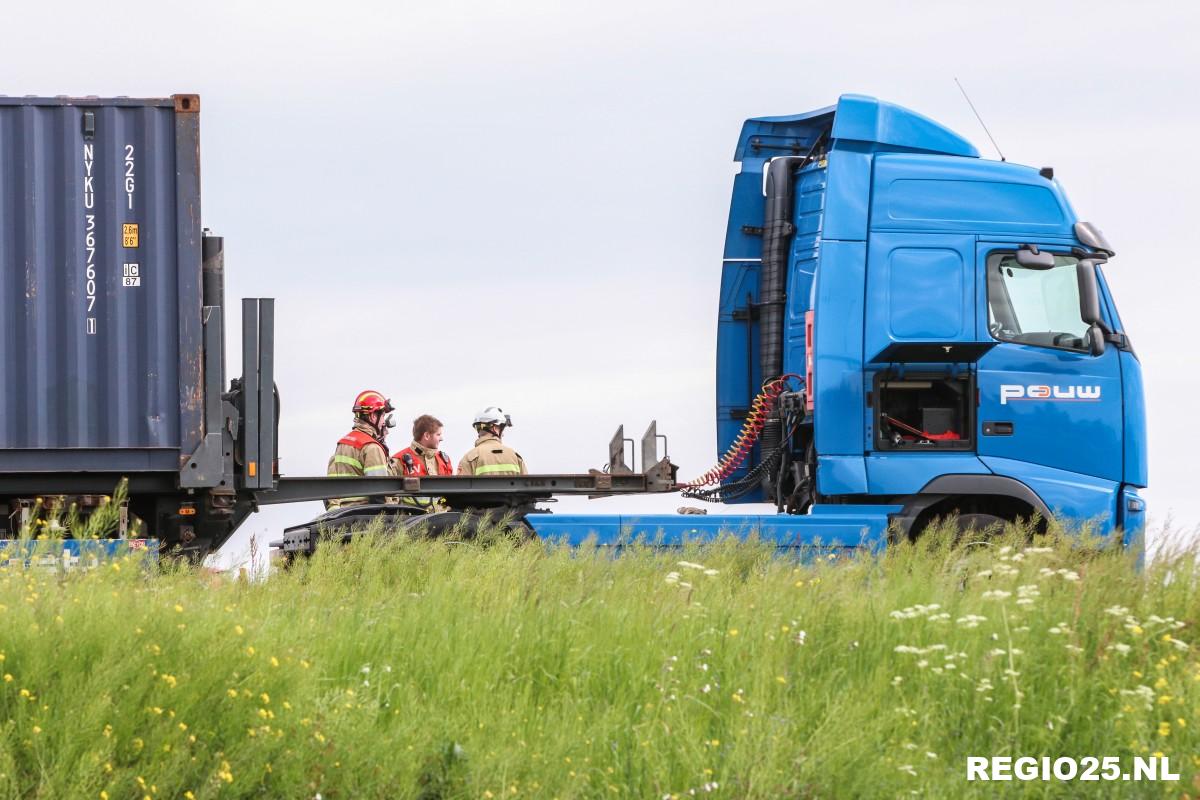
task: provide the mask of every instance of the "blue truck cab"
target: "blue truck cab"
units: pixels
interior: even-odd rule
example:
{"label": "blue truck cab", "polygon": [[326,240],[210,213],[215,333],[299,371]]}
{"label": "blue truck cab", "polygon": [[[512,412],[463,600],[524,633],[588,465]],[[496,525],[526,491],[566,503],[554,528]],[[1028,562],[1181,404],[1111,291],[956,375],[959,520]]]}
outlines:
{"label": "blue truck cab", "polygon": [[731,441],[763,379],[791,372],[805,377],[806,418],[787,447],[793,473],[743,497],[806,509],[818,503],[901,504],[906,529],[951,511],[1003,519],[1053,515],[1093,523],[1101,533],[1141,528],[1145,509],[1136,491],[1148,483],[1142,374],[1101,269],[1113,252],[1095,226],[1079,221],[1053,171],[982,159],[969,142],[937,123],[904,108],[863,96],[844,95],[834,107],[796,116],[748,119],[739,138],[735,158],[742,166],[734,185],[721,283],[717,377],[717,440]]}
{"label": "blue truck cab", "polygon": [[720,285],[716,389],[717,441],[721,452],[743,433],[762,387],[775,377],[790,376],[747,461],[715,490],[689,492],[702,500],[776,503],[777,515],[657,515],[606,520],[600,517],[530,519],[540,533],[665,536],[669,539],[751,529],[784,545],[836,540],[851,546],[883,542],[888,532],[914,535],[933,519],[953,515],[981,527],[999,520],[1052,516],[1092,525],[1101,535],[1135,535],[1143,525],[1145,507],[1137,491],[1148,484],[1142,373],[1101,268],[1115,254],[1096,227],[1078,219],[1053,171],[984,159],[966,139],[918,113],[866,96],[844,94],[834,106],[795,116],[754,118],[744,122],[734,157],[742,166],[734,181]]}

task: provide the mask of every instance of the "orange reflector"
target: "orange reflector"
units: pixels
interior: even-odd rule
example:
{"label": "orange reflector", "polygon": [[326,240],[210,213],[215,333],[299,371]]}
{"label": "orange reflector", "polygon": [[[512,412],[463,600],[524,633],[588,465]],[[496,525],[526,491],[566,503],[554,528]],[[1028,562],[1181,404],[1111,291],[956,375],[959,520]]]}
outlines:
{"label": "orange reflector", "polygon": [[257,462],[251,460],[248,464],[248,473],[249,477],[255,477],[257,472]]}
{"label": "orange reflector", "polygon": [[197,514],[197,511],[194,506],[182,506],[179,510],[179,514],[188,516]]}

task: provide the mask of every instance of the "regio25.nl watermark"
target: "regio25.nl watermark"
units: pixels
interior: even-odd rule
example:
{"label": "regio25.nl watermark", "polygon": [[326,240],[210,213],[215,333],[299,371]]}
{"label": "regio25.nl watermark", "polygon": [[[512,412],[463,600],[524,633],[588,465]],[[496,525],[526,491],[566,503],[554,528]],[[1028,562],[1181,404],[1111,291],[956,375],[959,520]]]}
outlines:
{"label": "regio25.nl watermark", "polygon": [[1009,756],[975,757],[968,756],[965,776],[970,781],[1179,781],[1180,774],[1171,770],[1169,756],[1132,757],[1131,763],[1122,763],[1122,759],[1116,756],[1100,757],[1013,757]]}

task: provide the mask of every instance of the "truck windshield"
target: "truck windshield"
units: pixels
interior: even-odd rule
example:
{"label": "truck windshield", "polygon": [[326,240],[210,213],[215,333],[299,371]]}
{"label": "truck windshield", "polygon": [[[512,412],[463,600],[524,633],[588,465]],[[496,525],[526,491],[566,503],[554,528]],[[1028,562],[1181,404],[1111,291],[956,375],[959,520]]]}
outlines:
{"label": "truck windshield", "polygon": [[995,254],[988,258],[987,278],[990,334],[996,339],[1032,345],[1086,351],[1089,324],[1081,318],[1077,269],[1078,259],[1068,255],[1056,255],[1054,267],[1047,269],[1031,269],[1020,266],[1014,254]]}

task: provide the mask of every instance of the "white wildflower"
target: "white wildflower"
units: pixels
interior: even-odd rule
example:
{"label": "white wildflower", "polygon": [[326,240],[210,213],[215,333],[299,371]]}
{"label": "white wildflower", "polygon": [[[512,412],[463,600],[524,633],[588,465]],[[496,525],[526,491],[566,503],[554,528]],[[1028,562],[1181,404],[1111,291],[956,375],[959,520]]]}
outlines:
{"label": "white wildflower", "polygon": [[993,575],[993,571],[991,569],[987,569],[976,573],[976,577],[980,578],[984,578],[989,577]]}
{"label": "white wildflower", "polygon": [[916,777],[917,773],[915,769],[912,765],[905,764],[898,767],[899,771],[903,772],[911,776]]}
{"label": "white wildflower", "polygon": [[902,676],[894,676],[890,684],[894,687],[898,687],[904,680]]}
{"label": "white wildflower", "polygon": [[1047,554],[1053,552],[1053,548],[1049,547],[1027,547],[1023,552],[1027,554]]}
{"label": "white wildflower", "polygon": [[1006,555],[1012,551],[1012,547],[1007,545],[1000,547],[999,553],[1002,555]]}
{"label": "white wildflower", "polygon": [[989,651],[989,655],[993,657],[998,657],[1006,655],[1007,651],[1004,649],[996,648]]}
{"label": "white wildflower", "polygon": [[930,751],[926,751],[925,756],[929,759],[933,760],[938,758],[938,755],[935,753]]}
{"label": "white wildflower", "polygon": [[1106,649],[1110,651],[1115,651],[1122,655],[1127,655],[1132,649],[1130,645],[1123,643],[1116,643],[1108,646]]}
{"label": "white wildflower", "polygon": [[914,743],[910,742],[906,742],[902,745],[905,749],[914,751],[918,749],[918,745]]}
{"label": "white wildflower", "polygon": [[928,661],[924,659],[920,659],[916,664],[917,667],[922,669],[928,666]]}
{"label": "white wildflower", "polygon": [[693,569],[702,571],[707,568],[704,565],[686,561],[680,561],[676,563],[678,566],[683,567],[687,569]]}
{"label": "white wildflower", "polygon": [[1186,651],[1190,648],[1189,644],[1179,639],[1171,638],[1171,644],[1181,651]]}
{"label": "white wildflower", "polygon": [[1105,613],[1114,616],[1124,616],[1129,613],[1129,609],[1119,605],[1115,605],[1105,609]]}
{"label": "white wildflower", "polygon": [[806,642],[807,633],[803,630],[799,630],[794,639],[795,643],[799,645],[804,645]]}
{"label": "white wildflower", "polygon": [[1070,582],[1076,582],[1081,578],[1077,572],[1070,570],[1060,570],[1060,575],[1066,580]]}
{"label": "white wildflower", "polygon": [[692,588],[692,584],[688,582],[678,581],[678,586],[682,588],[690,589]]}
{"label": "white wildflower", "polygon": [[668,573],[665,578],[665,581],[670,584],[677,583],[680,579],[680,573],[672,571]]}
{"label": "white wildflower", "polygon": [[1141,699],[1145,706],[1146,710],[1151,710],[1154,708],[1156,697],[1154,690],[1145,685],[1139,685],[1135,690],[1119,690],[1122,696]]}
{"label": "white wildflower", "polygon": [[1004,675],[1014,678],[1019,677],[1021,673],[1018,671],[1011,669],[1004,670]]}
{"label": "white wildflower", "polygon": [[705,569],[703,574],[707,576],[714,576],[719,575],[719,570],[709,568],[711,569]]}
{"label": "white wildflower", "polygon": [[1069,643],[1064,646],[1070,653],[1078,654],[1083,652],[1083,648]]}
{"label": "white wildflower", "polygon": [[1006,599],[1012,595],[1012,592],[1003,590],[990,590],[983,593],[982,597],[985,599],[995,599],[1002,600]]}
{"label": "white wildflower", "polygon": [[974,628],[979,626],[979,623],[987,621],[987,617],[972,614],[968,614],[955,620],[957,624],[965,628]]}

